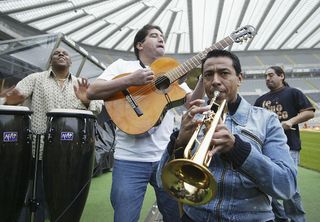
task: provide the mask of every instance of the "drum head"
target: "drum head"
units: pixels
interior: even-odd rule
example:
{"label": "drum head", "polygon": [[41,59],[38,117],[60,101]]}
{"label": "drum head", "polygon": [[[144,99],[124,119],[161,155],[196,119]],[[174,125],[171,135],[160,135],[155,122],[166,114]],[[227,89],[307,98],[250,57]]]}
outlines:
{"label": "drum head", "polygon": [[87,110],[69,109],[53,109],[47,113],[47,116],[50,117],[84,117],[95,118],[95,117],[91,111]]}
{"label": "drum head", "polygon": [[18,106],[4,105],[0,105],[0,114],[12,114],[19,115],[30,114],[33,112],[31,111],[30,111],[28,107],[22,106]]}

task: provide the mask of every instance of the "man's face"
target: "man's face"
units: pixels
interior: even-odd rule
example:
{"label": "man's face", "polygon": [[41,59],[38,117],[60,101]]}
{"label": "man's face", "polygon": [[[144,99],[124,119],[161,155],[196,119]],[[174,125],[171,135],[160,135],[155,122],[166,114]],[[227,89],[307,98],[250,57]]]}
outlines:
{"label": "man's face", "polygon": [[61,48],[58,48],[54,50],[51,61],[51,65],[54,67],[70,67],[71,63],[71,59],[68,53],[65,49]]}
{"label": "man's face", "polygon": [[233,66],[233,61],[228,57],[211,57],[206,60],[203,67],[203,79],[204,83],[205,91],[209,99],[213,98],[215,90],[220,92],[220,93],[216,101],[219,103],[225,98],[228,102],[235,102],[237,97],[238,88],[242,80],[242,74],[236,75],[236,72]]}
{"label": "man's face", "polygon": [[157,58],[163,56],[165,52],[165,46],[164,37],[162,33],[158,30],[156,29],[152,29],[148,31],[148,35],[145,38],[143,42],[137,44],[139,45],[137,47],[140,51],[140,53],[142,53],[151,58]]}
{"label": "man's face", "polygon": [[279,76],[276,74],[274,70],[270,68],[271,69],[267,69],[265,75],[266,85],[271,91],[276,90],[282,87],[283,85],[283,83],[284,75],[282,74]]}

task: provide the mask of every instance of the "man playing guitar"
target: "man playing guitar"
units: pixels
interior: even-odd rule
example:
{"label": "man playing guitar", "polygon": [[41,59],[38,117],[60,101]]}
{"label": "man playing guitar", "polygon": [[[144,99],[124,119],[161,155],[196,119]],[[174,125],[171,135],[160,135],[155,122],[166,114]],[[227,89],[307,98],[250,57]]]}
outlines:
{"label": "man playing guitar", "polygon": [[[116,144],[112,177],[111,200],[114,211],[114,222],[131,221],[138,221],[144,197],[149,182],[152,185],[155,191],[158,206],[164,220],[172,222],[179,221],[179,212],[177,202],[170,197],[166,192],[157,186],[156,179],[156,173],[159,161],[170,139],[170,136],[174,128],[174,114],[172,110],[168,110],[163,116],[159,124],[140,134],[132,135],[125,132],[118,127],[116,130]],[[127,61],[119,59],[110,65],[98,78],[94,83],[89,86],[87,93],[89,99],[117,100],[117,98],[121,98],[129,105],[125,108],[117,110],[118,114],[131,112],[135,116],[141,116],[147,120],[151,118],[145,110],[147,107],[151,111],[158,108],[150,103],[149,106],[141,107],[139,102],[139,98],[134,96],[135,87],[138,87],[137,92],[145,91],[143,98],[149,96],[151,89],[147,87],[156,81],[155,72],[151,69],[150,65],[165,54],[165,43],[163,33],[160,27],[152,25],[146,25],[137,32],[134,41],[134,49],[137,60],[133,61]],[[174,94],[181,94],[187,108],[190,101],[198,98],[202,98],[204,94],[202,80],[200,79],[193,93],[186,83],[182,83]],[[118,105],[114,107],[106,102],[106,108],[112,108],[117,109]],[[170,100],[166,92],[162,92],[165,99]],[[131,120],[127,119],[124,125],[130,125]],[[137,121],[134,125],[142,124]],[[117,114],[110,118],[116,118]],[[154,94],[158,93],[159,89]]]}

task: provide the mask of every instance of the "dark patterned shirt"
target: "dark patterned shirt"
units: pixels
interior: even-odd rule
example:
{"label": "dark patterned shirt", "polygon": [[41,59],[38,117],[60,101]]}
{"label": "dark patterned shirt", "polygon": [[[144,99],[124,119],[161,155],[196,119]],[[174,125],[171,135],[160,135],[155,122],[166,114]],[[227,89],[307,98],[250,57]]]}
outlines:
{"label": "dark patterned shirt", "polygon": [[[265,108],[277,114],[280,122],[288,120],[295,116],[299,113],[305,110],[315,110],[311,103],[303,93],[298,89],[285,86],[280,89],[275,91],[271,91],[263,95],[257,99],[254,105]],[[301,144],[300,137],[299,128],[298,124],[297,124],[292,127],[296,130],[286,130],[285,133],[287,137],[288,141],[287,142],[291,150],[301,150]]]}

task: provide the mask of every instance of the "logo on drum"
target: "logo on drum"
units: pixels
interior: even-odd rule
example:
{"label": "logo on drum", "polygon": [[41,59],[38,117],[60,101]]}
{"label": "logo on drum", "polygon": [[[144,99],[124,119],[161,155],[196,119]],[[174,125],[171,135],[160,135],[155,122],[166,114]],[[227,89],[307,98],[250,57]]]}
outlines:
{"label": "logo on drum", "polygon": [[3,142],[17,142],[18,138],[18,132],[3,132]]}
{"label": "logo on drum", "polygon": [[61,135],[60,140],[65,141],[72,141],[73,139],[73,132],[61,132]]}

